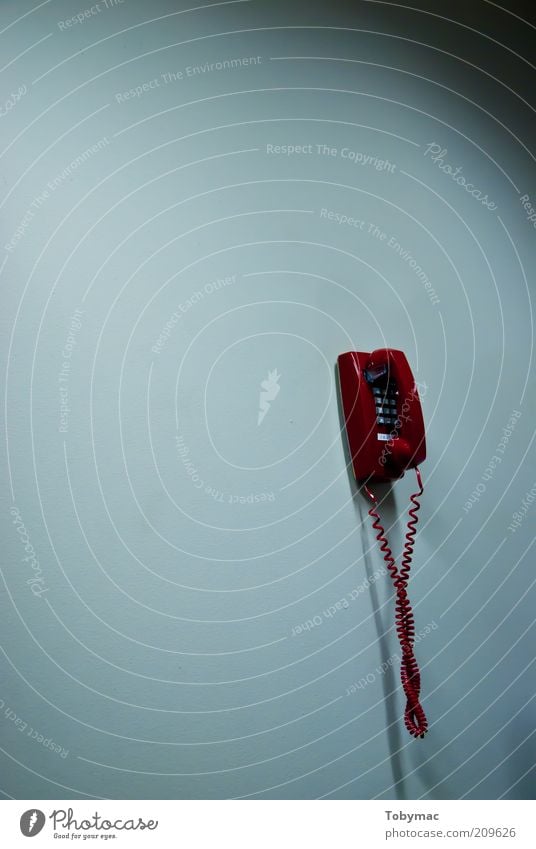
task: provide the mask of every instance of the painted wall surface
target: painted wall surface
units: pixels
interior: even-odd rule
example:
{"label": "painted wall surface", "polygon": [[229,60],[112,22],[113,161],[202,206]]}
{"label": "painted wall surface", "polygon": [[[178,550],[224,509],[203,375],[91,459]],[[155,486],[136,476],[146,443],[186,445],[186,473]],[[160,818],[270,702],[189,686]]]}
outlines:
{"label": "painted wall surface", "polygon": [[[535,209],[533,26],[526,4],[416,0],[412,3],[233,0],[229,2],[8,2],[0,4],[1,81],[0,220],[1,318],[5,408],[0,715],[2,794],[13,798],[414,798],[534,798],[535,752],[534,433],[533,325]],[[370,526],[366,500],[352,482],[340,413],[335,365],[338,353],[387,346],[404,349],[420,386],[429,447],[411,585],[429,734],[414,742],[404,730],[392,588]],[[381,509],[395,553],[400,551],[414,475],[409,474],[382,495]]]}

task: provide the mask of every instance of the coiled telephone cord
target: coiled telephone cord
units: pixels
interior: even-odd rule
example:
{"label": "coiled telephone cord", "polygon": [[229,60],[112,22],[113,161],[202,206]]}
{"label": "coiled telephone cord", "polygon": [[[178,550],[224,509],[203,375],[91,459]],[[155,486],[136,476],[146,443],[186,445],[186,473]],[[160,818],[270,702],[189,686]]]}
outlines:
{"label": "coiled telephone cord", "polygon": [[419,469],[415,468],[419,491],[409,496],[413,506],[409,510],[409,516],[400,569],[397,567],[377,510],[377,499],[365,483],[364,488],[373,505],[368,512],[373,520],[373,528],[377,533],[376,537],[388,569],[391,575],[396,592],[395,617],[396,630],[401,648],[401,681],[407,701],[404,716],[405,725],[411,736],[423,738],[428,728],[428,722],[419,700],[421,685],[420,671],[414,654],[415,626],[413,613],[407,590],[418,519],[417,514],[420,508],[420,497],[423,492],[422,478]]}

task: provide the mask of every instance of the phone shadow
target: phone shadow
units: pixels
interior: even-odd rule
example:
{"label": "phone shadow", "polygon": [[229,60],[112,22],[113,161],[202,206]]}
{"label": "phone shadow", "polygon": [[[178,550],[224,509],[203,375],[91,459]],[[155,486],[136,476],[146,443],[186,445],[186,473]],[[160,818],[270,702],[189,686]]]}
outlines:
{"label": "phone shadow", "polygon": [[[369,590],[381,657],[381,669],[385,670],[381,677],[386,724],[386,733],[390,755],[390,762],[393,778],[393,789],[395,797],[402,800],[407,798],[401,752],[404,747],[402,738],[400,709],[396,693],[400,684],[399,674],[400,654],[392,652],[392,644],[387,635],[394,618],[391,602],[387,607],[387,616],[382,615],[382,603],[376,582],[371,582]],[[388,525],[396,520],[396,509],[392,488],[387,485],[377,485],[376,490],[378,500],[382,505],[382,513]],[[370,537],[367,533],[365,519],[359,497],[356,499],[361,524],[361,535],[367,576],[371,576],[375,570],[370,555]],[[390,576],[386,574],[385,579],[390,582]]]}
{"label": "phone shadow", "polygon": [[[407,796],[401,752],[404,747],[402,739],[399,713],[396,694],[398,685],[398,662],[393,664],[393,655],[387,634],[389,629],[384,621],[381,609],[382,605],[375,580],[371,580],[375,570],[370,553],[372,549],[372,539],[367,529],[368,512],[364,509],[364,495],[353,474],[352,465],[345,429],[345,419],[339,391],[337,397],[338,410],[347,472],[356,518],[359,523],[366,576],[370,583],[369,589],[381,658],[381,668],[385,670],[381,678],[386,724],[386,729],[393,780],[393,791],[397,799],[406,800]],[[387,528],[398,520],[392,484],[375,484],[375,493],[382,510]],[[338,369],[335,365],[335,379],[338,384]],[[390,582],[390,575],[385,575],[386,580]],[[392,612],[392,603],[388,607]],[[394,610],[392,616],[394,621]]]}

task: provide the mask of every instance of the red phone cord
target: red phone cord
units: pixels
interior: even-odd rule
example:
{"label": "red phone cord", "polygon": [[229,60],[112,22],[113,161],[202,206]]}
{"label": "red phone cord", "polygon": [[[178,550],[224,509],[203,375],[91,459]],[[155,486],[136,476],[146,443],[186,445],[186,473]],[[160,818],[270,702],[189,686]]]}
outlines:
{"label": "red phone cord", "polygon": [[409,497],[413,505],[409,510],[409,517],[400,571],[398,570],[377,510],[377,499],[365,483],[364,489],[374,505],[368,511],[373,520],[373,527],[377,532],[377,540],[394,583],[396,594],[395,617],[396,629],[402,652],[401,661],[401,681],[407,699],[404,717],[406,728],[412,736],[423,738],[428,728],[428,722],[419,700],[421,682],[418,664],[413,651],[415,628],[413,613],[407,592],[407,588],[416,532],[416,526],[418,519],[417,513],[420,508],[419,499],[423,492],[423,486],[419,468],[415,468],[419,490]]}

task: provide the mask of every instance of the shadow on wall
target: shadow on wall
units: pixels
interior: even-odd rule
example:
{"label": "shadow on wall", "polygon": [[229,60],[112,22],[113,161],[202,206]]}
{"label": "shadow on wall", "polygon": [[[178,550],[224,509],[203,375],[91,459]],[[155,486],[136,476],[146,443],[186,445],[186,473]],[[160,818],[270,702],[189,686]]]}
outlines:
{"label": "shadow on wall", "polygon": [[[438,793],[426,794],[428,798],[449,798],[439,791],[441,777],[433,769],[430,748],[425,741],[410,739],[406,732],[400,710],[399,690],[401,686],[399,665],[392,664],[393,648],[388,634],[394,624],[394,604],[392,600],[383,613],[377,585],[371,581],[369,588],[382,665],[386,671],[381,677],[383,691],[386,728],[393,784],[385,793],[386,798],[396,798],[402,800],[410,798],[406,786],[407,774],[417,772],[424,787],[435,787]],[[375,549],[371,545],[373,539],[368,530],[368,513],[364,508],[361,489],[355,480],[345,430],[345,420],[339,391],[337,397],[341,436],[343,440],[345,462],[356,518],[360,528],[365,570],[368,575],[373,574],[375,568],[370,552]],[[393,486],[389,484],[375,484],[375,490],[387,528],[394,527],[399,520]],[[338,384],[338,369],[335,365],[335,383]],[[407,749],[407,762],[404,766],[403,752]]]}
{"label": "shadow on wall", "polygon": [[[375,582],[370,582],[370,589],[375,625],[379,643],[381,660],[387,671],[381,677],[384,696],[384,705],[386,721],[386,732],[388,741],[395,796],[399,799],[407,799],[401,755],[403,743],[396,699],[397,673],[390,661],[392,652],[388,635],[389,626],[382,621],[381,604]],[[351,459],[345,431],[345,419],[339,391],[337,397],[341,436],[343,441],[345,461],[356,518],[361,530],[361,537],[364,555],[365,572],[372,575],[374,569],[369,551],[371,541],[367,532],[364,512],[361,503],[361,491],[353,475]],[[396,510],[393,492],[391,485],[379,485],[379,500],[389,525],[393,524],[396,519]],[[335,364],[335,385],[339,383],[338,368]]]}

